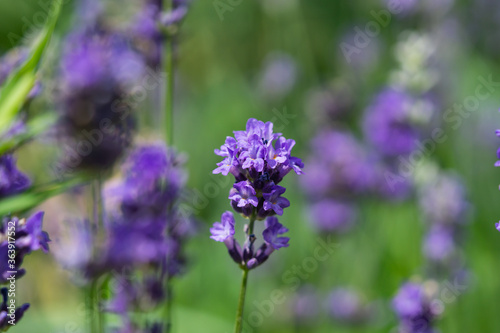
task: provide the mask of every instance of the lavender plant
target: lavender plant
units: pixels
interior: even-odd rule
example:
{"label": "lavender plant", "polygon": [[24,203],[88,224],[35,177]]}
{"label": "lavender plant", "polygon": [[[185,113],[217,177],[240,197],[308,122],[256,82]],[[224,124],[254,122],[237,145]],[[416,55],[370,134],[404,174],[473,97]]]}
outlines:
{"label": "lavender plant", "polygon": [[400,324],[398,332],[403,333],[434,333],[437,331],[433,329],[433,323],[439,313],[436,308],[433,308],[431,302],[437,291],[437,286],[434,282],[430,281],[425,283],[408,282],[402,285],[392,302],[393,308],[400,320]]}
{"label": "lavender plant", "polygon": [[331,291],[327,299],[326,305],[328,314],[338,322],[349,325],[358,325],[366,323],[373,319],[375,312],[375,304],[367,304],[362,298],[359,292],[356,291],[351,288],[340,287]]}
{"label": "lavender plant", "polygon": [[[289,230],[280,223],[275,215],[283,215],[284,209],[290,206],[289,200],[282,196],[287,189],[278,185],[289,172],[293,170],[297,174],[302,174],[303,163],[299,158],[291,156],[291,151],[296,142],[291,139],[285,139],[281,133],[273,133],[273,123],[269,122],[265,123],[252,118],[248,120],[245,131],[234,131],[234,137],[227,137],[224,145],[214,153],[224,158],[213,172],[214,174],[231,175],[235,176],[235,182],[230,192],[229,197],[233,209],[249,221],[244,228],[246,240],[242,248],[235,238],[236,223],[232,212],[227,211],[222,214],[220,222],[216,222],[210,230],[212,239],[225,244],[232,259],[243,271],[240,295],[238,304],[235,328],[235,333],[240,333],[242,329],[244,305],[248,275],[249,271],[264,263],[274,251],[284,247],[288,247],[289,238],[281,236]],[[262,234],[263,243],[257,250],[254,245],[257,239],[254,230],[255,222],[265,220],[265,228]]]}
{"label": "lavender plant", "polygon": [[84,169],[96,171],[110,168],[123,154],[132,141],[132,132],[134,128],[134,119],[130,105],[122,103],[122,99],[142,75],[144,66],[140,56],[128,47],[127,39],[122,35],[96,27],[88,27],[82,31],[75,32],[67,38],[61,66],[60,115],[58,134],[63,144],[63,159],[56,170],[61,178],[65,174],[75,170]]}
{"label": "lavender plant", "polygon": [[354,198],[372,190],[376,178],[370,163],[370,159],[364,146],[347,130],[332,129],[319,132],[311,141],[311,155],[308,160],[315,162],[309,164],[306,174],[301,179],[301,184],[305,191],[310,202],[311,224],[319,233],[343,233],[350,229],[356,221],[357,211]]}
{"label": "lavender plant", "polygon": [[[0,330],[7,331],[18,323],[22,318],[30,305],[26,303],[17,308],[15,296],[15,288],[16,280],[27,273],[22,266],[25,257],[34,251],[41,250],[48,253],[50,240],[48,235],[42,228],[44,213],[40,211],[33,214],[28,218],[18,218],[16,213],[20,213],[33,208],[41,199],[23,200],[25,195],[32,183],[28,176],[17,168],[14,154],[17,149],[34,135],[30,124],[24,123],[25,115],[21,112],[31,99],[35,97],[39,90],[36,86],[36,75],[37,67],[53,32],[59,14],[60,6],[56,5],[49,19],[37,39],[29,49],[15,50],[0,60],[0,202],[4,203],[12,199],[19,200],[17,205],[8,205],[0,215],[0,284],[10,286],[1,288],[2,300],[0,307]],[[42,200],[50,196],[47,192],[39,194]]]}
{"label": "lavender plant", "polygon": [[[466,199],[466,191],[459,177],[441,169],[426,155],[421,162],[412,167],[411,174],[407,176],[416,191],[426,229],[426,235],[422,242],[422,252],[425,258],[424,275],[426,279],[424,283],[406,282],[393,301],[393,308],[400,321],[400,332],[435,332],[434,324],[442,309],[432,308],[431,303],[440,286],[436,279],[453,277],[456,279],[464,277],[464,263],[459,246],[463,241],[463,228],[468,219],[469,205]],[[441,80],[440,73],[434,69],[441,60],[436,53],[437,45],[436,38],[428,34],[420,33],[412,33],[401,36],[404,38],[396,45],[396,56],[401,66],[391,74],[392,85],[409,94],[412,98],[411,107],[406,106],[407,114],[405,119],[409,125],[418,130],[413,138],[408,142],[407,151],[399,151],[397,157],[401,168],[405,158],[416,151],[423,155],[428,152],[422,148],[421,141],[432,128],[430,125],[439,121],[438,102],[444,100],[437,88]],[[406,142],[400,138],[399,142]],[[411,63],[410,56],[414,59]],[[390,136],[395,137],[396,133]]]}
{"label": "lavender plant", "polygon": [[[127,272],[118,275],[118,279],[125,282],[111,303],[110,310],[123,314],[125,323],[130,322],[127,316],[132,311],[144,308],[147,304],[141,304],[140,299],[149,300],[149,306],[171,306],[164,302],[172,297],[171,279],[184,272],[186,260],[182,246],[194,230],[190,216],[179,208],[181,194],[185,185],[186,176],[182,166],[183,160],[175,151],[160,144],[152,144],[138,147],[131,153],[123,168],[124,179],[121,183],[109,189],[108,195],[118,201],[118,212],[114,213],[109,227],[110,239],[102,261],[97,265],[103,269],[111,267],[119,272]],[[163,318],[163,326],[168,333],[170,327],[170,318]],[[138,280],[132,272],[142,267],[143,274]],[[138,299],[132,295],[142,295]]]}
{"label": "lavender plant", "polygon": [[423,241],[422,249],[427,261],[427,266],[428,275],[435,278],[446,276],[457,276],[462,274],[464,262],[460,249],[464,239],[463,235],[464,228],[469,221],[470,211],[470,205],[466,197],[465,187],[458,176],[450,173],[441,172],[420,186],[419,195],[419,200],[422,213],[425,224],[428,228],[427,233]]}

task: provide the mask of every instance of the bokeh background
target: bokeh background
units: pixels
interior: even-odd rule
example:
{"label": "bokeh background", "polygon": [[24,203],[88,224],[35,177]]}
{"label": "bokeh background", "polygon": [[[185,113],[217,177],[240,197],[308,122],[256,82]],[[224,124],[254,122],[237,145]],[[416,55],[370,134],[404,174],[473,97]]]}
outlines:
{"label": "bokeh background", "polygon": [[[175,280],[174,332],[232,332],[241,272],[228,257],[225,248],[209,239],[209,228],[229,206],[227,196],[231,183],[228,177],[211,174],[219,159],[213,152],[233,130],[243,129],[248,118],[274,121],[284,135],[297,141],[293,154],[309,162],[310,140],[325,124],[318,115],[320,111],[311,105],[311,94],[326,87],[342,91],[335,101],[347,99],[348,111],[342,124],[362,140],[362,116],[376,95],[388,82],[390,73],[398,66],[394,48],[407,31],[440,35],[435,51],[439,60],[441,112],[475,93],[479,76],[500,81],[499,55],[500,4],[493,0],[467,1],[418,1],[418,12],[391,16],[390,21],[349,63],[340,48],[342,42],[352,42],[357,30],[374,20],[373,13],[388,7],[385,1],[274,0],[260,1],[221,1],[227,10],[222,12],[216,1],[199,0],[194,2],[179,34],[177,83],[174,124],[174,145],[189,156],[187,167],[195,214],[200,223],[200,231],[188,244],[188,272]],[[359,198],[357,223],[350,231],[335,238],[337,249],[305,278],[300,278],[300,285],[312,285],[317,291],[318,316],[313,323],[299,324],[292,308],[295,294],[291,284],[283,280],[284,273],[311,256],[318,245],[318,233],[311,227],[307,196],[299,185],[298,177],[291,176],[284,181],[292,205],[280,220],[289,228],[290,247],[275,253],[267,264],[250,273],[245,316],[255,311],[261,313],[262,321],[253,332],[391,332],[397,327],[397,317],[391,312],[390,301],[403,281],[425,274],[421,242],[425,228],[415,197],[400,201],[391,201],[375,196]],[[500,332],[496,297],[500,292],[499,267],[500,236],[493,226],[500,217],[498,185],[500,174],[493,166],[498,143],[494,131],[500,123],[500,89],[498,85],[489,97],[467,116],[456,131],[446,122],[440,125],[449,137],[429,158],[443,169],[454,171],[463,178],[471,206],[469,222],[464,228],[464,242],[459,246],[468,272],[467,288],[447,304],[437,327],[443,332]],[[31,301],[31,308],[23,320],[13,331],[45,333],[84,332],[83,316],[79,310],[83,297],[71,278],[71,273],[61,269],[52,254],[35,253],[24,262],[28,274],[18,282],[18,300]],[[355,325],[343,324],[327,315],[324,309],[328,292],[340,286],[353,288],[361,294],[364,302],[376,302],[376,319]],[[2,1],[0,5],[0,53],[14,46],[9,36],[30,34],[24,26],[48,1]],[[19,152],[19,166],[39,183],[51,179],[50,166],[57,147],[42,137]],[[51,234],[54,252],[61,240],[60,231],[71,193],[51,199],[42,206],[46,212],[45,228]],[[77,16],[75,2],[66,4],[42,72],[50,73],[52,64],[57,61],[57,47]],[[284,300],[271,311],[259,309],[275,290],[282,291]],[[110,1],[118,18],[134,11],[133,4]],[[161,137],[160,129],[145,123],[139,135],[142,139]],[[271,74],[266,74],[266,66],[276,58],[284,60]],[[149,112],[145,103],[142,112]]]}

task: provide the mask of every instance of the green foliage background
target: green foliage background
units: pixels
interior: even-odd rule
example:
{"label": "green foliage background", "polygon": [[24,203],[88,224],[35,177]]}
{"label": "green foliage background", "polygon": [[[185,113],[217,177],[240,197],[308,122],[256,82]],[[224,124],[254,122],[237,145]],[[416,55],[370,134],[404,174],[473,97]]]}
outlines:
{"label": "green foliage background", "polygon": [[[223,183],[222,188],[196,212],[202,224],[200,232],[188,245],[190,261],[188,272],[175,283],[174,332],[231,332],[239,289],[240,271],[229,259],[224,246],[209,240],[208,228],[228,207],[227,192],[231,184],[220,175],[210,173],[219,159],[212,153],[233,130],[243,129],[249,117],[270,121],[275,115],[274,110],[285,110],[294,116],[282,131],[285,136],[297,140],[295,155],[305,158],[308,154],[308,141],[317,130],[305,110],[304,104],[308,91],[334,78],[356,80],[355,108],[351,109],[351,128],[359,133],[359,117],[374,95],[387,80],[387,73],[396,65],[391,51],[399,33],[405,29],[425,28],[426,23],[394,19],[380,34],[380,61],[365,75],[356,77],[340,52],[339,44],[343,35],[371,20],[370,11],[383,8],[378,1],[297,0],[295,8],[276,15],[266,13],[258,1],[244,1],[220,18],[210,0],[197,0],[193,5],[182,31],[179,49],[179,80],[175,116],[175,146],[188,154],[189,186],[201,193],[210,193],[212,184]],[[464,121],[458,130],[445,127],[449,139],[431,156],[444,168],[454,170],[464,178],[473,208],[472,223],[466,227],[466,241],[463,252],[472,277],[465,292],[448,304],[439,325],[442,332],[500,332],[496,295],[500,294],[499,266],[500,234],[495,231],[494,224],[500,217],[499,194],[500,172],[493,167],[498,143],[493,131],[499,122],[500,88]],[[325,317],[318,320],[317,327],[302,330],[306,332],[389,332],[397,325],[387,302],[404,280],[422,273],[421,239],[424,228],[415,202],[389,203],[374,199],[362,202],[359,223],[352,232],[337,239],[338,249],[302,282],[317,285],[324,295],[335,286],[348,285],[362,291],[368,300],[379,300],[380,318],[373,326],[348,327],[338,325]],[[288,307],[293,295],[290,284],[283,280],[283,273],[312,255],[318,244],[317,235],[309,228],[306,199],[293,175],[284,182],[292,205],[285,213],[281,221],[290,229],[291,246],[274,254],[268,263],[250,274],[246,313],[250,315],[275,290],[283,291],[285,298],[254,332],[294,332],[294,320]],[[78,310],[82,295],[50,255],[35,253],[26,260],[27,276],[18,282],[18,302],[30,301],[32,305],[24,320],[12,331],[46,333],[83,332],[84,315]],[[460,39],[449,80],[447,108],[474,93],[478,75],[500,79],[498,59],[484,52],[480,41],[464,34]],[[281,50],[293,55],[299,65],[299,79],[291,94],[278,104],[270,104],[256,94],[256,80],[265,56],[273,50]],[[39,1],[0,1],[0,50],[12,48],[12,33],[21,36],[27,32],[24,18],[31,20],[41,9]],[[37,142],[19,152],[20,167],[39,181],[45,180],[54,148]],[[45,229],[55,232],[54,242],[58,241],[57,233],[61,206],[54,200],[42,206],[46,210]],[[72,26],[74,2],[63,6],[63,16],[58,26],[59,37]],[[473,0],[459,2],[454,9],[459,23],[468,24],[467,14]],[[156,129],[144,127],[142,136],[154,136]],[[57,38],[50,47],[58,47]],[[484,31],[489,35],[498,31]]]}

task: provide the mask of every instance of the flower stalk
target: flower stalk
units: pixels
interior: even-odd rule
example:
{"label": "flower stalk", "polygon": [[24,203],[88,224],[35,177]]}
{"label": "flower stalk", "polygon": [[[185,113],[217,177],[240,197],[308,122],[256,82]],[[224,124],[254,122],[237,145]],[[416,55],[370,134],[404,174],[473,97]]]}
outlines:
{"label": "flower stalk", "polygon": [[[245,264],[241,266],[243,272],[242,274],[242,278],[239,297],[236,317],[235,328],[235,333],[241,333],[242,329],[243,320],[244,306],[246,294],[248,277],[249,270]],[[247,239],[253,234],[254,224],[256,217],[255,211],[251,216],[249,222],[247,232]]]}

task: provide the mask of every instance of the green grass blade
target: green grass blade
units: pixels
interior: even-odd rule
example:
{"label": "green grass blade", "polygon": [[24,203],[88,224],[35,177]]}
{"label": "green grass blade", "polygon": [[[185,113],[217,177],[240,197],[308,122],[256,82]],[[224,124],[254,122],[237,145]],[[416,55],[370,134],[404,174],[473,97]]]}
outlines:
{"label": "green grass blade", "polygon": [[56,25],[61,8],[62,1],[55,1],[54,8],[39,36],[36,40],[31,49],[29,56],[23,64],[10,75],[0,91],[0,134],[6,131],[25,102],[28,95],[35,83],[36,77],[36,70]]}

